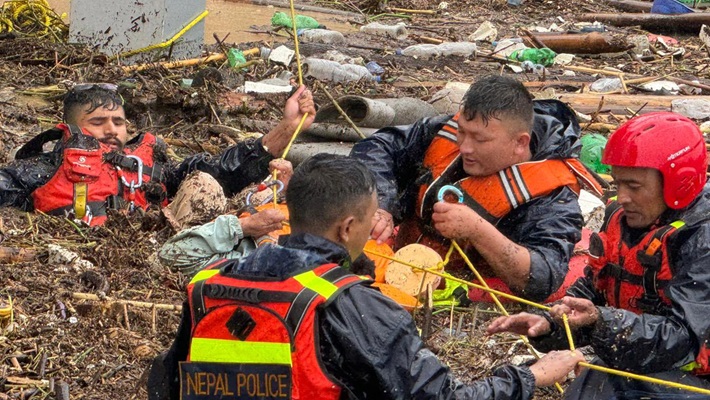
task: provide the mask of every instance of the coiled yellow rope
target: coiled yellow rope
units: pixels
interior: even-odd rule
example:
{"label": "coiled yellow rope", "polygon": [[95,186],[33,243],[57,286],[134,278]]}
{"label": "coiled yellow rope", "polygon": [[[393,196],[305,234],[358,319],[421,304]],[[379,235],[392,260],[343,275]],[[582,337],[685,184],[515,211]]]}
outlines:
{"label": "coiled yellow rope", "polygon": [[66,42],[68,35],[68,26],[61,20],[66,17],[66,14],[58,15],[49,5],[46,0],[13,0],[4,2],[0,11],[0,33],[7,32],[14,32],[18,34],[49,39],[56,42]]}

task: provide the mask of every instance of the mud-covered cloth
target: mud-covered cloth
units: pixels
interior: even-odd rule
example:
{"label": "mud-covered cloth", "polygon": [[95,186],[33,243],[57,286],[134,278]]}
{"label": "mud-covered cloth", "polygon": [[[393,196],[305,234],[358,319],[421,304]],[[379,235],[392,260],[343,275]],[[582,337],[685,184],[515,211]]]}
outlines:
{"label": "mud-covered cloth", "polygon": [[213,219],[217,216],[225,212],[227,205],[227,199],[221,186],[218,181],[209,174],[200,171],[196,171],[187,176],[179,187],[177,193],[167,207],[163,208],[162,212],[176,231],[179,231],[184,228],[203,224]]}

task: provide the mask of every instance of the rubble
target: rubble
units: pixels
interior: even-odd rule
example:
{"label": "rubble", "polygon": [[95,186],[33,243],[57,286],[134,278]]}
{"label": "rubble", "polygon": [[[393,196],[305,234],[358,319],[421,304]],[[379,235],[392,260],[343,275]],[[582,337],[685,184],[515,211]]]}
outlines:
{"label": "rubble", "polygon": [[[678,43],[649,41],[648,34],[664,34],[674,26],[686,28],[680,16],[661,16],[669,21],[666,26],[620,27],[609,24],[603,32],[581,33],[585,26],[600,29],[598,25],[578,25],[587,13],[619,15],[610,4],[643,2],[591,0],[583,3],[523,2],[513,8],[504,2],[436,2],[420,0],[390,0],[386,11],[373,1],[355,0],[352,6],[377,18],[379,24],[394,27],[392,33],[374,34],[362,28],[368,25],[351,7],[331,17],[353,24],[353,32],[342,32],[346,44],[299,43],[301,59],[339,57],[336,62],[361,66],[377,64],[379,82],[373,79],[327,82],[305,77],[321,110],[331,104],[326,93],[337,99],[347,95],[370,99],[417,99],[429,103],[439,115],[455,113],[469,84],[482,74],[513,74],[505,65],[521,69],[518,77],[537,98],[555,97],[569,104],[579,114],[583,131],[607,133],[635,114],[661,110],[679,111],[701,123],[710,118],[710,65],[707,48],[708,32],[699,28],[673,33]],[[12,295],[15,320],[11,330],[0,330],[0,394],[24,399],[53,383],[57,393],[66,392],[66,398],[145,398],[145,373],[152,355],[168,347],[177,328],[185,278],[153,263],[152,253],[174,232],[156,215],[112,215],[112,223],[97,229],[79,228],[62,219],[8,209],[0,211],[0,283],[0,300]],[[288,93],[239,93],[239,88],[286,75],[298,77],[292,34],[268,25],[251,27],[263,40],[242,43],[237,34],[205,45],[203,56],[190,60],[161,59],[147,64],[127,65],[84,47],[6,33],[0,33],[0,163],[11,162],[15,149],[35,135],[61,121],[61,97],[65,91],[64,82],[117,82],[124,100],[132,134],[147,130],[162,136],[170,146],[173,161],[202,150],[214,154],[247,137],[257,137],[276,123]],[[487,320],[498,314],[484,307],[438,313],[427,326],[428,344],[465,382],[480,378],[509,358],[504,337],[486,338],[482,330]],[[532,33],[545,45],[553,37],[621,38],[633,46],[632,55],[619,48],[593,55],[572,44],[565,62],[546,67],[540,75],[522,70],[520,63],[506,59],[511,52],[535,45],[522,43],[537,26],[557,29],[565,33]],[[347,154],[357,133],[350,126],[339,124],[328,140],[305,135],[295,143],[289,156],[296,163],[319,151]],[[397,50],[423,44],[458,43],[477,40],[474,51],[428,58],[400,55]],[[94,266],[59,268],[49,261],[48,245],[61,246]],[[673,81],[681,90],[673,95],[649,94],[642,89],[653,81]],[[618,81],[613,94],[590,93],[591,84],[604,77]],[[229,68],[225,49],[238,48],[250,64]],[[201,85],[181,85],[209,67],[217,71],[222,79],[203,79]],[[484,38],[470,37],[488,20],[498,33],[495,37],[487,30]],[[536,399],[560,398],[553,389],[536,391]],[[589,226],[599,219],[597,203],[590,208]],[[422,312],[416,312],[417,322],[423,327]],[[417,14],[396,9],[432,11]]]}

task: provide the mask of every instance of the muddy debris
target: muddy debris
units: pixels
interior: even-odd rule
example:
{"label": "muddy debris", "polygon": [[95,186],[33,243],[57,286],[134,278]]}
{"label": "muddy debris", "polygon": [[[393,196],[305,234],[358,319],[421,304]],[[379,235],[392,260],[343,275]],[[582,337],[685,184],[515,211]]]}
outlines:
{"label": "muddy debris", "polygon": [[[0,302],[12,302],[12,319],[0,319],[0,399],[81,399],[146,399],[145,383],[151,359],[170,345],[177,328],[186,278],[157,263],[154,253],[175,231],[155,212],[130,216],[113,212],[105,226],[88,229],[63,219],[11,209],[0,209]],[[537,98],[561,97],[577,110],[585,133],[598,129],[604,135],[636,113],[659,109],[672,109],[674,99],[689,98],[710,103],[710,75],[708,50],[696,32],[649,32],[636,27],[603,26],[604,37],[624,51],[598,54],[575,54],[571,62],[544,67],[539,73],[523,70],[516,74],[506,59],[495,53],[492,41],[478,41],[475,56],[408,57],[400,54],[405,47],[426,43],[463,42],[485,22],[497,28],[495,41],[507,38],[535,37],[536,32],[542,41],[551,34],[579,34],[586,27],[600,25],[580,24],[583,13],[620,13],[604,0],[569,3],[526,0],[516,7],[501,1],[358,0],[326,3],[349,13],[332,17],[358,28],[373,20],[387,25],[405,24],[407,35],[384,36],[358,31],[344,33],[346,45],[304,43],[300,45],[301,57],[324,56],[331,50],[361,65],[373,62],[383,69],[377,79],[336,83],[305,78],[320,108],[332,104],[326,92],[336,99],[347,95],[374,98],[414,98],[426,101],[450,98],[437,93],[450,82],[468,83],[485,74],[500,73],[520,78]],[[128,71],[119,62],[85,47],[31,37],[0,34],[0,164],[11,162],[17,149],[35,135],[61,122],[61,100],[70,82],[116,82],[123,99],[132,134],[149,130],[167,140],[173,162],[200,151],[215,154],[240,141],[267,132],[279,118],[288,93],[241,93],[236,90],[247,81],[255,82],[299,73],[294,61],[287,67],[262,60],[242,69],[232,69],[224,60],[175,68],[154,65],[140,71]],[[422,311],[414,311],[419,327],[426,326],[429,347],[449,364],[458,377],[467,382],[488,376],[493,368],[527,352],[514,335],[485,336],[485,323],[498,314],[488,304],[467,308],[435,309],[427,319]],[[262,41],[242,43],[233,37],[205,46],[205,52],[220,54],[226,48],[294,47],[288,32],[276,32],[269,26],[255,26],[252,30],[264,36]],[[673,96],[649,95],[639,85],[663,78],[685,86],[686,91]],[[620,87],[602,95],[590,93],[589,86],[599,78],[620,77]],[[78,256],[67,263],[49,259],[54,245]],[[537,391],[536,399],[560,398],[554,388]]]}

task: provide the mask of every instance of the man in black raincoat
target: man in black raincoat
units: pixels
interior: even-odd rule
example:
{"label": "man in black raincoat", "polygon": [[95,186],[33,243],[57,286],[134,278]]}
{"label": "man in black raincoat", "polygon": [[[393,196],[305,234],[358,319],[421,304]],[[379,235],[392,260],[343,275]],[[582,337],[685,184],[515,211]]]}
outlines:
{"label": "man in black raincoat", "polygon": [[[43,145],[49,141],[62,138],[62,130],[71,125],[78,126],[85,134],[90,135],[112,151],[122,155],[125,149],[131,149],[143,142],[148,134],[143,133],[129,141],[123,100],[116,85],[103,83],[76,84],[68,93],[64,101],[64,118],[66,123],[39,135],[19,150],[14,161],[0,169],[0,206],[14,206],[30,212],[34,207],[32,193],[47,184],[59,169],[63,161],[66,140],[58,140],[53,150],[49,152],[43,152]],[[223,189],[227,197],[235,194],[250,184],[262,180],[268,175],[270,162],[281,155],[302,117],[307,111],[310,116],[304,123],[304,129],[308,127],[314,118],[315,111],[310,90],[300,86],[287,102],[282,119],[274,129],[259,139],[248,139],[228,148],[216,157],[202,153],[189,157],[178,165],[171,164],[167,159],[164,142],[158,138],[151,152],[153,161],[162,166],[151,170],[153,180],[162,183],[164,190],[159,187],[151,194],[147,184],[141,188],[150,202],[160,204],[167,197],[172,198],[187,175],[194,171],[201,171],[213,177]]]}
{"label": "man in black raincoat", "polygon": [[[539,315],[524,313],[495,320],[489,327],[489,333],[508,331],[529,335],[534,345],[542,350],[569,346],[560,320],[564,313],[568,316],[577,346],[591,345],[598,357],[597,364],[710,390],[709,374],[710,302],[710,186],[706,185],[707,154],[702,133],[692,121],[680,115],[668,112],[646,114],[631,120],[612,133],[601,161],[611,166],[618,193],[616,200],[608,206],[603,229],[590,240],[589,266],[584,277],[577,280],[560,303],[554,306],[549,314]],[[575,380],[567,390],[566,399],[707,399],[707,395],[589,370]]]}
{"label": "man in black raincoat", "polygon": [[[249,365],[236,365],[243,352],[232,352],[234,360],[223,357],[226,351],[243,343],[258,346],[257,340],[267,334],[259,330],[263,325],[256,313],[244,331],[234,322],[238,313],[241,321],[248,320],[243,310],[253,307],[291,313],[296,300],[283,300],[284,294],[294,278],[337,264],[346,270],[361,253],[370,233],[377,202],[374,178],[364,165],[347,157],[322,154],[305,161],[297,168],[287,190],[292,233],[278,246],[262,246],[241,260],[229,260],[217,265],[218,271],[203,270],[188,286],[190,302],[183,307],[183,316],[176,340],[167,355],[154,363],[148,382],[149,400],[189,398],[188,381],[180,382],[180,371],[198,370],[216,376],[227,376],[218,392],[236,392],[237,376],[244,370],[270,371],[276,358],[271,354],[257,355],[265,359],[260,366],[256,355],[251,356]],[[295,341],[289,348],[307,355],[293,360],[292,381],[288,387],[302,398],[383,399],[531,399],[535,386],[547,386],[564,377],[582,358],[580,353],[567,351],[553,352],[529,367],[504,366],[494,371],[492,376],[466,386],[456,380],[432,352],[425,348],[409,313],[360,278],[343,271],[333,275],[332,285],[353,279],[324,300],[317,296],[308,303],[322,301],[314,310],[309,309],[291,331]],[[258,294],[246,303],[240,299],[241,286],[230,287],[246,280],[252,288],[261,289],[257,282],[270,286],[263,293],[281,293],[280,300],[271,301]],[[229,332],[210,342],[216,347],[224,346],[225,350],[197,345],[214,332],[231,326]],[[309,393],[306,388],[312,386],[319,381],[323,390],[317,394]],[[213,321],[211,314],[224,316],[230,321]],[[238,307],[233,316],[223,311],[232,305]],[[200,328],[210,319],[214,328]],[[281,302],[295,302],[288,308],[280,307]],[[211,289],[218,287],[225,288],[219,295]],[[308,343],[300,340],[304,336],[316,341]],[[274,288],[282,281],[283,291]],[[195,293],[201,293],[201,300],[196,300]],[[310,316],[311,312],[317,313],[314,321]],[[303,288],[298,296],[310,291]],[[315,329],[315,336],[307,334]],[[215,299],[223,303],[216,306]]]}
{"label": "man in black raincoat", "polygon": [[[457,239],[485,275],[498,277],[516,294],[538,301],[546,299],[559,288],[565,278],[574,245],[580,240],[583,219],[578,202],[578,178],[594,181],[577,159],[581,149],[579,124],[568,107],[555,100],[534,101],[525,87],[514,79],[498,76],[487,76],[473,84],[463,98],[460,113],[454,116],[425,118],[410,126],[384,128],[354,146],[351,156],[364,162],[376,176],[379,200],[372,236],[380,241],[387,240],[393,232],[394,222],[401,223],[396,239],[395,248],[416,242],[428,245],[444,253],[448,248],[448,239]],[[461,191],[460,200],[464,205],[436,201],[450,184]]]}

